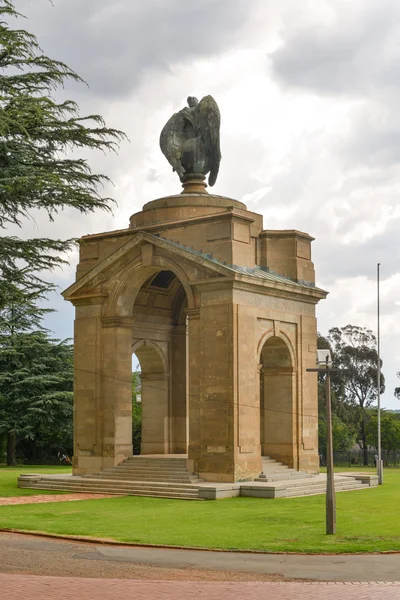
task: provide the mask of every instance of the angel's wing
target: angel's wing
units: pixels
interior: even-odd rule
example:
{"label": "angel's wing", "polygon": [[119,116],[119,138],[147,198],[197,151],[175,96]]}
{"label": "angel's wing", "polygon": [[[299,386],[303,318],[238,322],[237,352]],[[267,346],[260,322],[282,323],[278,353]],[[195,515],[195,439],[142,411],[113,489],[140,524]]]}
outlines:
{"label": "angel's wing", "polygon": [[181,154],[181,147],[183,142],[185,141],[183,132],[185,123],[183,115],[180,113],[175,113],[168,121],[162,130],[160,136],[160,147],[163,153],[173,168],[173,170],[177,172],[181,179],[184,174],[184,170],[180,162]]}
{"label": "angel's wing", "polygon": [[208,183],[211,187],[215,184],[219,169],[219,165],[221,160],[220,143],[220,112],[217,104],[213,97],[209,95],[203,98],[195,108],[197,119],[197,124],[200,131],[205,146],[206,154],[209,160],[210,172]]}

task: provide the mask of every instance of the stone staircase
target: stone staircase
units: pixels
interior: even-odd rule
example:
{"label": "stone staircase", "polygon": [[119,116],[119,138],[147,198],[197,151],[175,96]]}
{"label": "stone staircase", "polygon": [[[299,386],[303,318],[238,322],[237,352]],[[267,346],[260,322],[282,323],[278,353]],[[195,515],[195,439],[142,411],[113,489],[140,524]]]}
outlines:
{"label": "stone staircase", "polygon": [[199,493],[198,483],[202,481],[199,477],[188,471],[186,467],[186,457],[168,457],[132,456],[116,466],[97,473],[83,476],[35,475],[21,475],[18,481],[19,487],[27,487],[31,489],[68,491],[104,494],[132,495],[195,500],[201,500]]}
{"label": "stone staircase", "polygon": [[[268,457],[262,459],[262,473],[253,481],[231,483],[205,482],[196,475],[188,471],[186,464],[186,456],[176,455],[131,456],[116,467],[109,468],[94,474],[83,476],[56,474],[58,475],[24,474],[18,478],[18,487],[42,490],[52,490],[99,494],[131,495],[192,500],[214,499],[241,496],[264,498],[286,498],[322,494],[326,493],[326,474],[315,475],[290,468]],[[367,489],[378,484],[376,475],[348,473],[349,474],[335,474],[335,492]]]}
{"label": "stone staircase", "polygon": [[[313,478],[313,480],[305,482],[298,481],[294,482],[289,486],[286,489],[284,497],[294,497],[325,494],[326,492],[326,477],[322,477],[318,475]],[[339,475],[335,475],[335,493],[345,491],[359,490],[368,488],[369,484],[358,480],[352,477],[343,477]]]}
{"label": "stone staircase", "polygon": [[308,479],[314,477],[314,475],[291,468],[267,456],[262,456],[262,473],[254,481],[266,482],[270,482],[293,479]]}
{"label": "stone staircase", "polygon": [[152,457],[148,455],[140,455],[130,457],[115,467],[105,469],[98,473],[86,476],[85,477],[105,479],[112,479],[137,482],[139,481],[154,482],[195,484],[203,480],[196,475],[188,471],[186,465],[187,457]]}
{"label": "stone staircase", "polygon": [[[312,495],[326,494],[326,474],[311,474],[290,468],[268,457],[262,457],[262,473],[252,482],[241,483],[240,495],[249,497],[282,498],[298,497]],[[377,485],[377,478],[372,475],[361,475],[349,473],[345,475],[335,474],[335,492],[358,490],[365,489]]]}

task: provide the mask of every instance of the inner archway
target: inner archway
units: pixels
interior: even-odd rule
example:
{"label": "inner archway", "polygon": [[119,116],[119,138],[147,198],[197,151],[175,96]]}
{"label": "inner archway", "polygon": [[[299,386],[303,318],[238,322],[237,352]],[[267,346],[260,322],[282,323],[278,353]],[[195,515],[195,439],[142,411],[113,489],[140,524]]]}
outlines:
{"label": "inner archway", "polygon": [[142,420],[141,431],[141,454],[186,454],[188,442],[187,409],[187,368],[186,353],[187,343],[186,318],[187,298],[184,288],[178,277],[170,270],[160,270],[151,275],[141,287],[136,297],[133,309],[134,326],[133,331],[132,350],[140,363],[141,381]]}
{"label": "inner archway", "polygon": [[295,429],[294,424],[295,413],[294,404],[293,367],[291,355],[288,347],[283,339],[274,336],[267,339],[262,348],[260,359],[261,366],[260,375],[260,432],[261,452],[262,456],[270,456],[290,466],[294,466]]}

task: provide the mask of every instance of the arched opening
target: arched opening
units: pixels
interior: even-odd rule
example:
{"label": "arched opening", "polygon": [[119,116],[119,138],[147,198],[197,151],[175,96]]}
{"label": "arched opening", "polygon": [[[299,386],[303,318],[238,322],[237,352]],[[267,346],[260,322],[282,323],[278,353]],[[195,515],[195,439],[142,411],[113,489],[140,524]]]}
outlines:
{"label": "arched opening", "polygon": [[269,337],[262,347],[260,361],[261,365],[260,374],[260,430],[261,452],[262,456],[270,456],[290,466],[295,466],[293,449],[295,445],[294,408],[293,369],[292,359],[287,344],[280,337]]}
{"label": "arched opening", "polygon": [[177,276],[170,270],[160,270],[151,275],[141,287],[136,297],[133,309],[134,326],[133,331],[132,349],[139,362],[141,375],[141,454],[185,454],[187,450],[187,370],[186,351],[187,345],[186,316],[187,300],[184,288]]}

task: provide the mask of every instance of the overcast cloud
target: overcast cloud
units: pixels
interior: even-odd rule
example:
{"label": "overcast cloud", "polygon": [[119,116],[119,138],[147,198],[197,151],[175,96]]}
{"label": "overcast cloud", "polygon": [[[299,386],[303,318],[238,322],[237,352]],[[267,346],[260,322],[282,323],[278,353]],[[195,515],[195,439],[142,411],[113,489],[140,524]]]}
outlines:
{"label": "overcast cloud", "polygon": [[[179,183],[158,148],[158,135],[167,118],[184,104],[187,96],[213,94],[221,107],[223,161],[215,192],[245,201],[250,209],[264,214],[264,228],[301,229],[316,237],[313,252],[318,284],[331,292],[318,309],[320,332],[350,323],[376,329],[376,262],[382,264],[382,350],[387,387],[382,404],[400,409],[392,394],[400,364],[400,199],[400,4],[395,0],[279,0],[145,0],[53,0],[54,7],[46,0],[16,0],[16,7],[29,18],[23,26],[36,34],[46,54],[69,63],[88,83],[90,87],[72,85],[62,93],[78,100],[83,113],[100,112],[111,126],[125,130],[132,142],[123,144],[118,156],[91,155],[92,168],[109,174],[116,186],[108,191],[119,201],[113,216],[98,213],[83,218],[69,210],[52,224],[40,213],[24,227],[24,234],[67,237],[127,226],[129,216],[149,200],[179,191]],[[50,300],[61,312],[48,318],[49,324],[61,338],[72,334],[73,310],[57,297]],[[71,267],[56,276],[62,289],[73,280],[76,256],[71,256]]]}

